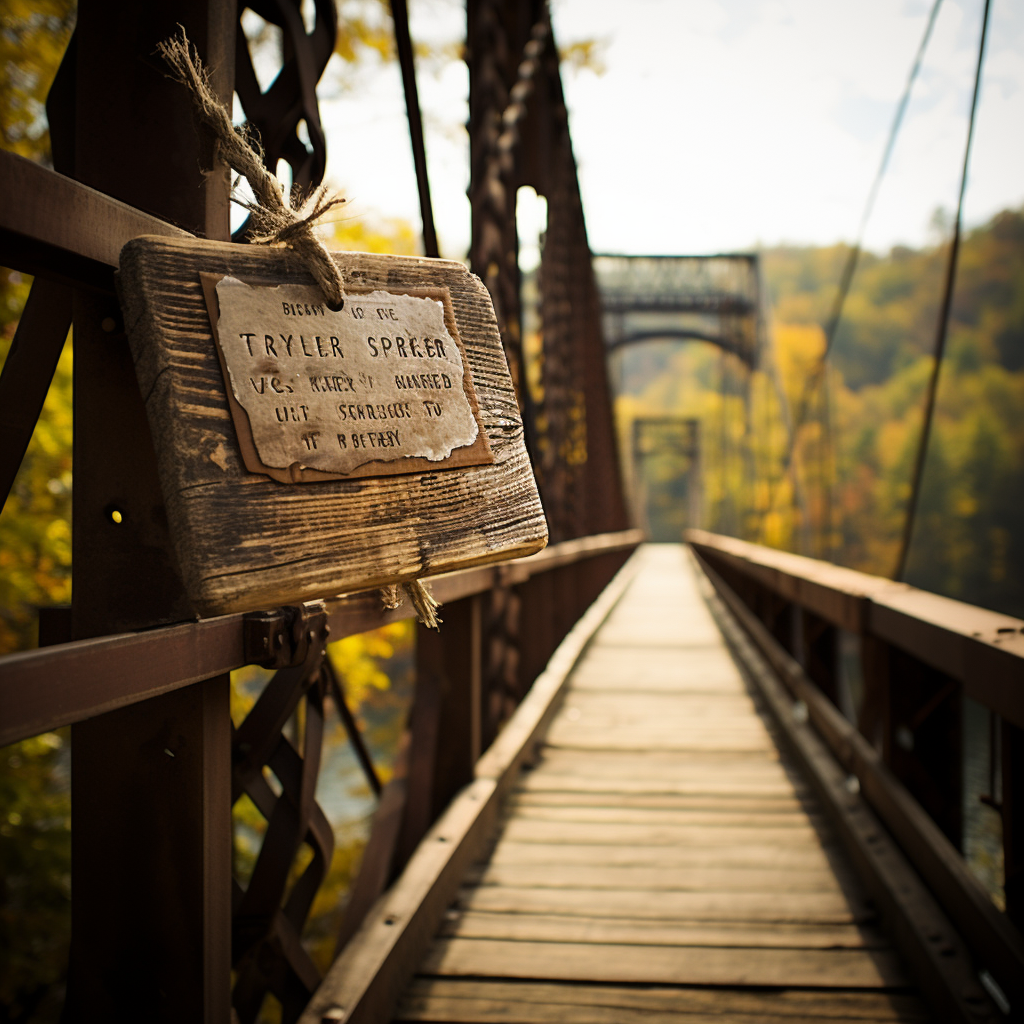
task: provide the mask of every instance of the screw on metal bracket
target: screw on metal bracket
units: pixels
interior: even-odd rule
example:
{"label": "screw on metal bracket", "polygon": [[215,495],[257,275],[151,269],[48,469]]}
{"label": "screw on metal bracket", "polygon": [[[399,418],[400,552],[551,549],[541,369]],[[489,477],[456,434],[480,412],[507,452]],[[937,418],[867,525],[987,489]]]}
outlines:
{"label": "screw on metal bracket", "polygon": [[329,631],[326,607],[324,601],[312,601],[300,605],[286,606],[272,610],[246,613],[243,620],[243,652],[247,664],[258,664],[271,670],[304,664],[312,650],[322,653]]}
{"label": "screw on metal bracket", "polygon": [[308,662],[311,656],[322,656],[329,631],[326,607],[324,601],[312,601],[296,606],[288,606],[286,610],[291,617],[292,665],[299,665]]}

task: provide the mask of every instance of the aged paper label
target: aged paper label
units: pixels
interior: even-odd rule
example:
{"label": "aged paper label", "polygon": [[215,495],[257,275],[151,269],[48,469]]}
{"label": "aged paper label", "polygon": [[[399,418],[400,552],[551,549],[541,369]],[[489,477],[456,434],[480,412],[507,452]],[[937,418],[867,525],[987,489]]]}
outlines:
{"label": "aged paper label", "polygon": [[[328,309],[318,288],[298,285],[250,285],[228,275],[216,282],[215,336],[230,393],[244,412],[252,439],[239,437],[247,467],[293,483],[338,476],[401,472],[450,464],[491,462],[466,364],[445,292],[426,295],[379,291],[348,295],[342,311]],[[211,282],[203,276],[208,298]]]}

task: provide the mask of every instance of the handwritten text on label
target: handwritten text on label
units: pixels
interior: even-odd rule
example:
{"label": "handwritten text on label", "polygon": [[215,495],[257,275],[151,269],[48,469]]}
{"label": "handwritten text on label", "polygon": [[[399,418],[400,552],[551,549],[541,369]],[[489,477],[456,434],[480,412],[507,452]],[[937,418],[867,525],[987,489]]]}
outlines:
{"label": "handwritten text on label", "polygon": [[378,291],[363,295],[349,295],[342,311],[329,310],[316,288],[300,286],[251,286],[227,276],[216,285],[220,314],[217,332],[232,391],[249,418],[255,447],[262,463],[276,469],[312,469],[345,474],[370,461],[390,461],[414,456],[441,463],[456,449],[473,443],[480,429],[464,387],[463,356],[445,324],[443,303],[437,299]]}

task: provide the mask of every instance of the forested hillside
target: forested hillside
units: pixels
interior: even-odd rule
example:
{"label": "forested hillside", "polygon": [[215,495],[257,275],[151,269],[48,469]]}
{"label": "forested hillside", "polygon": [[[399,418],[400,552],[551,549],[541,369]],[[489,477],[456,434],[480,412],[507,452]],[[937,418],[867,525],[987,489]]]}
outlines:
{"label": "forested hillside", "polygon": [[[910,474],[920,430],[948,248],[941,244],[920,250],[898,247],[884,255],[863,253],[829,360],[827,406],[819,389],[812,392],[797,448],[795,480],[783,474],[787,437],[781,408],[767,372],[753,374],[749,419],[743,413],[744,370],[706,345],[655,343],[625,353],[613,371],[620,383],[619,414],[626,425],[637,415],[670,414],[701,419],[705,525],[820,556],[884,576],[893,573],[909,491]],[[920,587],[1024,616],[1024,211],[1014,209],[967,233],[962,243],[950,328],[907,579]],[[824,346],[824,331],[847,252],[845,247],[786,247],[765,250],[762,261],[771,307],[770,339],[790,410],[798,409],[806,380]]]}

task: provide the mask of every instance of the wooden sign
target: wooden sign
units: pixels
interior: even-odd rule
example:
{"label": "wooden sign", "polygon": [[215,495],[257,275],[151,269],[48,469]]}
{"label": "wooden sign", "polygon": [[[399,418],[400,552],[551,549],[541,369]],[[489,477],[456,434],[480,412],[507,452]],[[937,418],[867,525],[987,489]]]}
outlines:
{"label": "wooden sign", "polygon": [[354,253],[334,254],[346,282],[346,305],[332,312],[300,261],[289,250],[144,236],[122,249],[119,285],[129,339],[152,431],[178,565],[192,601],[202,615],[260,608],[369,588],[535,552],[547,542],[545,521],[525,447],[521,420],[487,291],[459,262]]}

